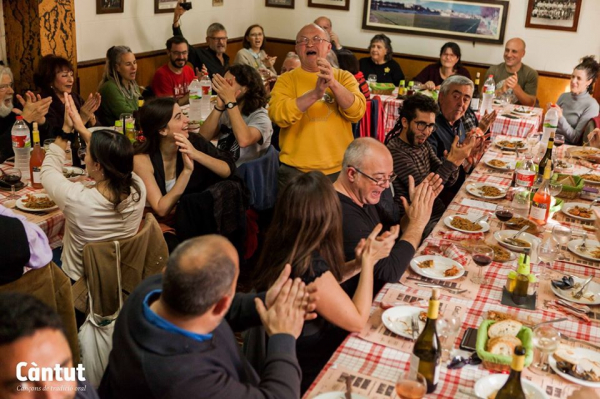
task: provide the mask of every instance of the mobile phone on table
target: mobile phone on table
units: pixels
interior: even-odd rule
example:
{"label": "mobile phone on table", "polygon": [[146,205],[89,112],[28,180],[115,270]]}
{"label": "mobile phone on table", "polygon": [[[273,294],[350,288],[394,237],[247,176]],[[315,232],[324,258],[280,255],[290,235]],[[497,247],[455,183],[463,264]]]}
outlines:
{"label": "mobile phone on table", "polygon": [[474,351],[476,350],[476,346],[477,336],[478,329],[469,327],[464,334],[460,344],[460,349],[462,349],[468,351]]}

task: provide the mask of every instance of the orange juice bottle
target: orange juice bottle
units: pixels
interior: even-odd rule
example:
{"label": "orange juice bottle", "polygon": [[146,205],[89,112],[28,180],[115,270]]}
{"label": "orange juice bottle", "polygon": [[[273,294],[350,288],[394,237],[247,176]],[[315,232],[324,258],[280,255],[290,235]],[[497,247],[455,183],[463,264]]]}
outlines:
{"label": "orange juice bottle", "polygon": [[529,216],[528,218],[539,225],[543,225],[546,224],[549,217],[552,199],[549,188],[549,184],[552,167],[551,162],[548,162],[545,167],[543,177],[543,181],[538,190],[534,195]]}

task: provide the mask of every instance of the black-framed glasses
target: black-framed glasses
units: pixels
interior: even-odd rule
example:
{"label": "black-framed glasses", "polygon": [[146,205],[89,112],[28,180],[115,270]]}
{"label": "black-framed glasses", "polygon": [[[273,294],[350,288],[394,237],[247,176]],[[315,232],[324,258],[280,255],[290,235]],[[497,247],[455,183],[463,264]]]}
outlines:
{"label": "black-framed glasses", "polygon": [[371,180],[377,184],[378,186],[383,187],[388,183],[392,183],[397,177],[397,175],[393,173],[388,177],[390,178],[375,178],[365,173],[358,168],[351,165],[348,166],[354,168],[357,172]]}
{"label": "black-framed glasses", "polygon": [[228,39],[228,37],[211,37],[213,36],[210,37],[208,38],[216,41],[225,41],[225,43]]}
{"label": "black-framed glasses", "polygon": [[415,122],[416,126],[418,131],[423,132],[426,128],[430,130],[432,134],[434,132],[435,132],[437,127],[435,123],[432,123],[428,124],[424,122]]}
{"label": "black-framed glasses", "polygon": [[316,36],[311,39],[306,37],[302,37],[296,41],[297,46],[298,45],[309,45],[307,44],[312,43],[315,45],[322,44],[320,43],[325,42],[329,43],[329,41],[324,38],[317,36]]}

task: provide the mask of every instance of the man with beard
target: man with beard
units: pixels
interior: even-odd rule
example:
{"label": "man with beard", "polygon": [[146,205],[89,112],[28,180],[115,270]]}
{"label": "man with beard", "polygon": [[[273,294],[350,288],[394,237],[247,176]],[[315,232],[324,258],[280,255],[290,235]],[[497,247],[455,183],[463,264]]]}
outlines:
{"label": "man with beard", "polygon": [[28,91],[25,96],[25,99],[18,94],[17,97],[23,109],[14,108],[13,101],[14,90],[12,71],[7,67],[0,66],[0,163],[4,162],[7,158],[14,156],[12,145],[11,130],[16,120],[16,115],[22,115],[26,123],[30,125],[34,122],[38,123],[43,137],[47,134],[44,129],[45,118],[53,99],[49,97],[42,99],[38,94],[37,96]]}
{"label": "man with beard", "polygon": [[329,177],[331,181],[335,181],[342,167],[342,160],[345,149],[353,139],[351,124],[359,121],[365,113],[366,102],[353,75],[349,72],[332,67],[326,58],[331,49],[328,33],[316,24],[310,24],[303,27],[296,37],[296,52],[300,59],[301,66],[280,76],[272,91],[269,112],[270,119],[282,128],[279,143],[281,148],[278,181],[279,189],[283,188],[294,176],[316,170],[320,171]]}
{"label": "man with beard", "polygon": [[194,72],[190,66],[186,65],[188,60],[188,43],[186,39],[180,36],[175,36],[166,41],[167,54],[169,58],[169,62],[158,69],[155,73],[152,83],[152,89],[157,97],[174,97],[181,106],[189,103],[189,91],[188,87],[195,77]]}
{"label": "man with beard", "polygon": [[[455,135],[448,155],[442,161],[436,154],[428,140],[431,134],[436,131],[436,116],[439,111],[437,104],[429,97],[417,93],[404,101],[400,116],[402,128],[400,135],[390,141],[388,147],[392,155],[395,173],[398,177],[393,183],[396,203],[401,204],[401,199],[409,194],[410,184],[409,177],[412,176],[415,184],[420,184],[432,172],[436,173],[441,179],[446,188],[456,183],[460,166],[476,144],[476,139],[470,135],[462,144],[458,143],[459,137]],[[429,223],[423,234],[428,235],[446,209],[440,199],[436,198]]]}

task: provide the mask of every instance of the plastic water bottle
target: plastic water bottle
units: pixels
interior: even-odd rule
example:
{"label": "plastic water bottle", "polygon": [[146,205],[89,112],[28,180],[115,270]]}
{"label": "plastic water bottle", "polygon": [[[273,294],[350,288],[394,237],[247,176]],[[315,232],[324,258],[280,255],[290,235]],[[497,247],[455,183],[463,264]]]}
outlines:
{"label": "plastic water bottle", "polygon": [[188,116],[190,121],[199,122],[202,120],[201,106],[202,96],[202,87],[200,83],[196,77],[189,86],[189,112]]}
{"label": "plastic water bottle", "polygon": [[13,125],[11,133],[13,150],[15,154],[15,167],[21,170],[22,179],[26,180],[30,180],[30,172],[29,168],[30,160],[31,143],[30,130],[26,123],[24,122],[23,117],[19,115],[14,125]]}
{"label": "plastic water bottle", "polygon": [[210,103],[212,92],[212,85],[210,79],[207,74],[201,78],[200,83],[202,90],[201,107],[201,111],[202,119],[205,120],[210,115],[211,109]]}
{"label": "plastic water bottle", "polygon": [[493,110],[493,101],[495,90],[495,83],[493,77],[493,75],[489,75],[488,79],[485,81],[483,91],[480,113],[483,116],[486,112],[490,114]]}
{"label": "plastic water bottle", "polygon": [[555,107],[551,107],[546,113],[544,118],[543,129],[543,134],[541,142],[541,148],[546,149],[548,144],[549,138],[552,132],[556,132],[557,127],[559,118],[558,112]]}

